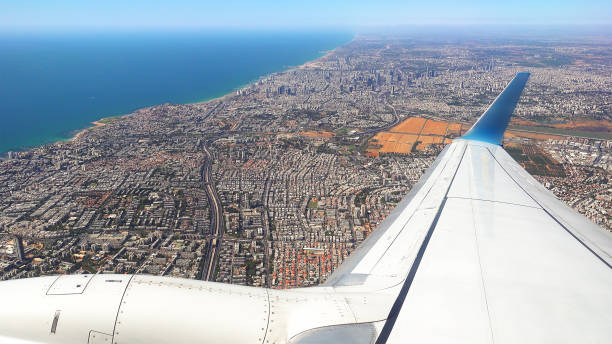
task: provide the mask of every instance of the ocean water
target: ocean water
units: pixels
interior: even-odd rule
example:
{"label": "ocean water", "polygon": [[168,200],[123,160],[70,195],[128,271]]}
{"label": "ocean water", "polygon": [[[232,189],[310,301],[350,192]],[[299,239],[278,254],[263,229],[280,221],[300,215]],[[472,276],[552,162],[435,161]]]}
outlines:
{"label": "ocean water", "polygon": [[187,103],[207,100],[227,94],[265,75],[299,65],[322,56],[324,52],[350,41],[353,36],[348,32],[258,32],[219,31],[214,32],[66,33],[40,33],[0,34],[0,154],[70,138],[76,131],[90,126],[90,122],[103,117],[125,114],[142,107],[164,103]]}

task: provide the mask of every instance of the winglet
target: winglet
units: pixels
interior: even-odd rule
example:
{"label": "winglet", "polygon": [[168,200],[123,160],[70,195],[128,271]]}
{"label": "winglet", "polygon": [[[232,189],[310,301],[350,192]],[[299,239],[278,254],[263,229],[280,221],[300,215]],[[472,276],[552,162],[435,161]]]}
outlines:
{"label": "winglet", "polygon": [[485,142],[500,145],[508,123],[528,79],[531,73],[527,72],[519,72],[477,121],[462,138],[468,140],[472,140]]}

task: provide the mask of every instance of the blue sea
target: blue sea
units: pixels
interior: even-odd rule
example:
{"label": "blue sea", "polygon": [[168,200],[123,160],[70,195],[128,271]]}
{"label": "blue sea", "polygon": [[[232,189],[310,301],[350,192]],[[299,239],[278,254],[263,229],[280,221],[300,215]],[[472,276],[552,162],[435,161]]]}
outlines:
{"label": "blue sea", "polygon": [[207,100],[227,94],[265,75],[299,65],[322,56],[325,52],[350,41],[353,36],[348,32],[256,32],[217,31],[213,32],[186,32],[40,33],[0,33],[0,154],[13,150],[20,150],[69,138],[78,130],[88,127],[92,121],[105,117],[130,113],[139,108],[164,103],[189,103]]}

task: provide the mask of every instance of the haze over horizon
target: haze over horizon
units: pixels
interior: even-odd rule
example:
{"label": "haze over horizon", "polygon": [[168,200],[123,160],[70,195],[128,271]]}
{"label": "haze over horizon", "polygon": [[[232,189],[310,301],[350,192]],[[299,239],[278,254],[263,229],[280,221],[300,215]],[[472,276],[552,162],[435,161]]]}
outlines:
{"label": "haze over horizon", "polygon": [[539,1],[535,3],[525,0],[498,3],[480,0],[470,0],[459,4],[446,0],[427,2],[384,0],[375,3],[362,0],[329,2],[321,0],[297,3],[265,0],[256,2],[244,0],[231,0],[220,2],[185,0],[171,2],[154,0],[150,1],[137,0],[128,2],[113,0],[101,2],[85,2],[73,0],[52,1],[32,0],[34,1],[5,3],[0,14],[0,31],[11,31],[93,29],[97,30],[138,29],[230,29],[317,28],[345,28],[354,29],[385,26],[422,25],[611,25],[612,2],[600,0]]}

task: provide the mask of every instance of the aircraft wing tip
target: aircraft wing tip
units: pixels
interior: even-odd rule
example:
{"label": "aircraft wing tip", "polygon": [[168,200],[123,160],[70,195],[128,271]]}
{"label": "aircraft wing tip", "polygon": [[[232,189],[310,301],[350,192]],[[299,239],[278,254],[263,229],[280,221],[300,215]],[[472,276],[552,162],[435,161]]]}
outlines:
{"label": "aircraft wing tip", "polygon": [[499,145],[501,142],[508,124],[528,79],[530,76],[530,72],[519,72],[506,87],[472,127],[468,131],[461,139],[486,142]]}

